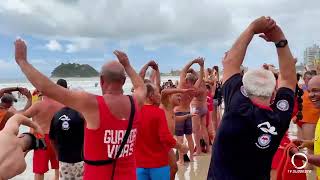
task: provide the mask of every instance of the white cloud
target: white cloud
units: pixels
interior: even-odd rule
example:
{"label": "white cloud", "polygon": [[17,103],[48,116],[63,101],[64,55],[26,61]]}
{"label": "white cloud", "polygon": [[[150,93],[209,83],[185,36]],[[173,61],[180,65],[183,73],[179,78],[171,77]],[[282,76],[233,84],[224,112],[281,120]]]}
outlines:
{"label": "white cloud", "polygon": [[66,52],[69,53],[74,53],[80,51],[92,49],[94,48],[99,49],[103,48],[104,44],[104,41],[102,40],[90,38],[72,38],[71,42],[66,45]]}
{"label": "white cloud", "polygon": [[53,51],[62,51],[62,47],[60,43],[56,40],[51,40],[48,42],[49,43],[45,45],[48,50]]}
{"label": "white cloud", "polygon": [[[206,0],[116,0],[95,0],[93,4],[91,0],[2,0],[0,6],[0,18],[1,26],[0,33],[23,34],[34,35],[38,37],[61,40],[68,42],[64,48],[67,53],[105,48],[106,43],[114,42],[121,46],[125,43],[127,47],[138,44],[144,46],[145,50],[150,51],[156,50],[160,46],[177,46],[184,50],[191,46],[197,54],[197,49],[207,47],[227,50],[245,27],[254,19],[263,15],[271,15],[281,26],[286,34],[293,53],[301,59],[303,55],[304,48],[315,43],[320,43],[320,24],[318,20],[320,16],[320,0],[301,1],[297,0],[271,0],[267,2],[254,0],[245,0],[241,1],[229,0],[220,1]],[[268,55],[272,53],[272,60],[275,56],[273,49],[267,47],[259,41],[254,40],[251,49],[254,55]]]}
{"label": "white cloud", "polygon": [[[46,1],[38,0],[15,0],[9,8],[2,4],[9,4],[10,0],[5,0],[0,6],[0,21],[4,23],[5,27],[2,31],[17,33],[22,32],[28,34],[47,36],[57,36],[69,38],[89,38],[111,40],[115,41],[126,40],[154,44],[172,43],[176,44],[195,43],[209,40],[220,39],[224,40],[232,29],[231,18],[223,5],[210,1],[199,1],[195,0],[177,1],[166,0],[160,1],[138,0],[134,1],[128,0],[110,1],[112,0],[95,0],[94,6],[90,0],[81,0],[70,2],[59,0],[50,0]],[[71,45],[69,51],[77,48]]]}
{"label": "white cloud", "polygon": [[0,59],[0,70],[8,69],[17,67],[18,66],[14,63],[16,62],[9,62],[2,59]]}

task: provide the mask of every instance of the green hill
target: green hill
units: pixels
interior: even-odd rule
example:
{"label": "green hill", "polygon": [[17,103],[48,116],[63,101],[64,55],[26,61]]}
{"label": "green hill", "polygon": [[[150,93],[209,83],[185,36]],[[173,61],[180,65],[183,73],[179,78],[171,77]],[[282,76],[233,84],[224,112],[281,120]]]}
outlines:
{"label": "green hill", "polygon": [[57,67],[55,68],[51,74],[52,77],[94,77],[99,75],[98,70],[97,72],[94,68],[87,64],[82,64],[70,63],[66,64],[62,63]]}

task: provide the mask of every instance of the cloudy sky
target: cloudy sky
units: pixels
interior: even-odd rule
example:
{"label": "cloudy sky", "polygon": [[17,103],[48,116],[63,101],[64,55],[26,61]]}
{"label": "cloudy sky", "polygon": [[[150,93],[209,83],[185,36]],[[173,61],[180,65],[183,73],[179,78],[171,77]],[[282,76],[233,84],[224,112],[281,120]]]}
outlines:
{"label": "cloudy sky", "polygon": [[[299,0],[227,0],[221,1],[213,0],[124,0],[6,0],[1,0],[0,7],[0,79],[15,78],[23,77],[13,59],[13,42],[18,36],[24,38],[28,44],[28,53],[29,61],[48,76],[53,68],[63,62],[74,62],[90,64],[98,70],[104,62],[115,58],[112,53],[115,48],[127,52],[130,59],[135,68],[139,69],[148,59],[154,59],[159,62],[161,71],[165,72],[182,67],[187,62],[198,56],[206,57],[206,66],[219,65],[224,52],[228,50],[241,31],[255,18],[265,15],[273,17],[283,29],[286,35],[293,53],[301,62],[303,58],[303,52],[305,48],[315,43],[320,44],[320,0],[314,0],[303,1]],[[255,37],[250,46],[245,61],[245,65],[253,68],[267,62],[276,64],[275,46]]]}

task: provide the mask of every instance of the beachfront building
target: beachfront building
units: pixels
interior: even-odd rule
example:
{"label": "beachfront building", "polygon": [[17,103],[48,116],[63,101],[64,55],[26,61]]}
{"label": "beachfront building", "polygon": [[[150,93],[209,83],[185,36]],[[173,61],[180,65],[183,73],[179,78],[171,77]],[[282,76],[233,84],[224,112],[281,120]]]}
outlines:
{"label": "beachfront building", "polygon": [[306,48],[306,50],[304,52],[304,63],[307,67],[312,66],[316,65],[315,64],[315,60],[320,59],[320,49],[319,45],[315,44],[313,46]]}

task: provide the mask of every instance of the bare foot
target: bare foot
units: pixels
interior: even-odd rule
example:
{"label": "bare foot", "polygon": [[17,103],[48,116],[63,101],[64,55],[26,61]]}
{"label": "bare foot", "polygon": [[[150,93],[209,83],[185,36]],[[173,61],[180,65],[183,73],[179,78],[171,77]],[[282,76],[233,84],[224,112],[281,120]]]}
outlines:
{"label": "bare foot", "polygon": [[206,154],[211,154],[211,148],[207,148],[207,150]]}
{"label": "bare foot", "polygon": [[190,159],[189,157],[190,161],[190,162],[194,162],[194,155],[190,154]]}
{"label": "bare foot", "polygon": [[197,156],[201,155],[201,152],[197,151],[193,153],[193,156]]}
{"label": "bare foot", "polygon": [[177,165],[182,166],[184,165],[184,161],[179,161],[181,160],[177,161]]}

